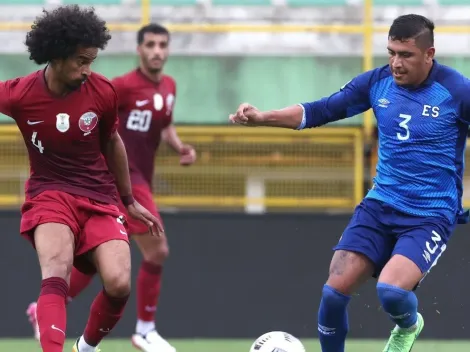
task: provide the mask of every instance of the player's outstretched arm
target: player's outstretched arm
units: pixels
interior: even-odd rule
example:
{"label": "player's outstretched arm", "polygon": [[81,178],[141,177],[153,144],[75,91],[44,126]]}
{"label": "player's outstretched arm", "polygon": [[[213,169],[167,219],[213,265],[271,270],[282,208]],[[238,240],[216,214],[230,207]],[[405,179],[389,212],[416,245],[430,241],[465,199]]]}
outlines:
{"label": "player's outstretched arm", "polygon": [[295,129],[301,124],[304,113],[302,106],[296,105],[277,110],[266,111],[264,112],[260,111],[255,107],[247,103],[242,103],[235,113],[229,116],[230,121],[233,123],[249,126],[258,126],[277,127]]}
{"label": "player's outstretched arm", "polygon": [[316,101],[303,103],[287,107],[279,110],[261,111],[252,105],[247,103],[241,104],[235,113],[229,115],[229,120],[233,123],[248,126],[260,126],[277,127],[293,129],[301,129],[317,127],[346,118],[351,117],[366,111],[371,107],[369,95],[371,82],[373,81],[375,71],[369,71],[358,76],[349,82],[337,92],[329,96]]}
{"label": "player's outstretched arm", "polygon": [[129,172],[127,156],[125,146],[121,138],[117,132],[113,132],[107,141],[103,151],[105,157],[110,171],[114,176],[117,188],[123,203],[127,208],[129,215],[141,221],[147,225],[152,233],[159,236],[164,231],[162,225],[155,216],[154,216],[146,209],[136,202],[132,195],[132,189]]}

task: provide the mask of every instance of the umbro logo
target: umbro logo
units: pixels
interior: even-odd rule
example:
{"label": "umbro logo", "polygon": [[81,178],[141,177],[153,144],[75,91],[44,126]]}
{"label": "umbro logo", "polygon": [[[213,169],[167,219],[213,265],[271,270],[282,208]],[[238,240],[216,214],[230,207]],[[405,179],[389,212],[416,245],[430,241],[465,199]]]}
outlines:
{"label": "umbro logo", "polygon": [[389,106],[390,102],[385,98],[382,98],[378,100],[378,106],[383,108],[387,108]]}

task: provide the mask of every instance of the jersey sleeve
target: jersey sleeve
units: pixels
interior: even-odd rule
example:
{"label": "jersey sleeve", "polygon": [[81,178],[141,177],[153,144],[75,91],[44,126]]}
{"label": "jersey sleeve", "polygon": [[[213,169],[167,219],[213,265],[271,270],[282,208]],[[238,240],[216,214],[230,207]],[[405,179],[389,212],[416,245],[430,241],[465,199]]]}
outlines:
{"label": "jersey sleeve", "polygon": [[301,123],[298,129],[317,127],[336,121],[357,115],[366,111],[371,107],[369,93],[374,71],[368,71],[356,77],[346,84],[337,92],[329,96],[313,102],[309,102],[300,104],[304,111],[303,118]]}
{"label": "jersey sleeve", "polygon": [[171,99],[169,99],[167,103],[168,103],[167,110],[169,113],[169,124],[172,124],[174,120],[173,116],[174,112],[174,108],[175,106],[177,93],[176,82],[173,81],[173,88],[171,94]]}
{"label": "jersey sleeve", "polygon": [[124,105],[125,93],[124,91],[125,85],[124,85],[122,77],[117,77],[111,80],[111,84],[112,84],[116,93],[118,101],[117,104],[118,109],[119,109]]}
{"label": "jersey sleeve", "polygon": [[469,125],[470,125],[470,80],[465,77],[462,77],[462,81],[460,85],[456,95],[460,96],[460,104],[458,116],[459,120]]}
{"label": "jersey sleeve", "polygon": [[115,133],[118,127],[119,122],[118,113],[118,97],[113,87],[105,98],[106,100],[103,105],[104,105],[104,109],[102,114],[102,118],[100,122],[100,131],[102,140],[107,140],[111,135]]}
{"label": "jersey sleeve", "polygon": [[14,96],[15,96],[14,92],[15,88],[18,84],[20,79],[18,77],[17,79],[4,81],[5,82],[0,82],[0,113],[1,113],[10,117],[13,117],[15,105],[14,101]]}

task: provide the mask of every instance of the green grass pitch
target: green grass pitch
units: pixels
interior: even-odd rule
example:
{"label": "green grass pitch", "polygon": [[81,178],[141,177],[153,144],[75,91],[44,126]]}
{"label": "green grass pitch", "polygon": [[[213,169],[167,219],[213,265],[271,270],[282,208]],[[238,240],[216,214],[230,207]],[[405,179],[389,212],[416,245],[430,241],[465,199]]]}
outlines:
{"label": "green grass pitch", "polygon": [[[178,352],[248,352],[251,344],[254,341],[248,340],[244,340],[216,339],[212,340],[202,339],[186,339],[182,340],[169,340],[176,347]],[[442,341],[418,340],[413,348],[413,352],[466,352],[470,351],[470,341]],[[41,351],[37,343],[31,339],[0,339],[0,351],[23,352],[39,352]],[[351,340],[347,345],[346,350],[349,352],[381,352],[385,344],[385,340],[381,341],[373,340]],[[137,352],[130,344],[130,340],[108,339],[101,346],[103,352]],[[307,352],[320,352],[318,341],[314,340],[304,339],[303,342],[306,348]],[[66,345],[64,352],[71,351],[73,341],[69,340]]]}

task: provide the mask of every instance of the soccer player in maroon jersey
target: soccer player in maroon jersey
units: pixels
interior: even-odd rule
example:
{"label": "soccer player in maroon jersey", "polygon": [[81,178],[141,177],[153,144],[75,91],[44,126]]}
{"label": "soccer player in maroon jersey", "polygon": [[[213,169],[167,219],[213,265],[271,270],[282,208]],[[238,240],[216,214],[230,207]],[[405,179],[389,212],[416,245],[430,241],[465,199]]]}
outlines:
{"label": "soccer player in maroon jersey", "polygon": [[[159,213],[152,196],[152,184],[155,155],[161,140],[169,144],[180,156],[180,164],[189,165],[195,162],[196,156],[194,148],[181,142],[172,123],[172,115],[176,92],[176,84],[172,77],[163,74],[163,68],[168,56],[170,35],[167,29],[157,24],[152,24],[142,27],[137,34],[138,51],[140,62],[138,69],[111,80],[118,94],[120,123],[119,130],[127,150],[133,194],[138,202],[151,211],[153,215],[160,219]],[[145,352],[172,352],[176,350],[157,333],[154,318],[161,286],[162,266],[169,253],[167,240],[164,234],[159,237],[151,236],[146,225],[129,218],[129,232],[137,244],[143,256],[143,261],[137,277],[137,318],[136,331],[132,338],[133,346]],[[72,272],[69,296],[69,301],[80,293],[91,282],[92,274],[74,268]],[[35,326],[34,302],[27,311],[34,328]],[[121,203],[121,211],[126,211]]]}
{"label": "soccer player in maroon jersey", "polygon": [[24,138],[30,161],[30,176],[26,184],[26,199],[21,209],[22,215],[20,229],[22,235],[31,241],[37,252],[42,276],[42,282],[37,307],[37,317],[40,333],[40,343],[44,352],[62,352],[65,340],[66,322],[66,302],[72,265],[87,273],[99,272],[104,288],[94,300],[84,333],[74,345],[74,352],[87,352],[98,351],[97,345],[113,328],[120,318],[130,293],[130,252],[125,219],[118,207],[120,197],[127,208],[127,214],[142,221],[148,227],[159,226],[158,219],[133,199],[125,147],[117,131],[118,121],[117,94],[111,83],[101,75],[91,73],[91,65],[111,37],[104,21],[99,18],[93,10],[72,5],[60,7],[50,12],[46,11],[36,19],[26,38],[26,45],[31,59],[39,65],[47,64],[45,68],[26,76],[0,83],[0,112],[13,118]]}

